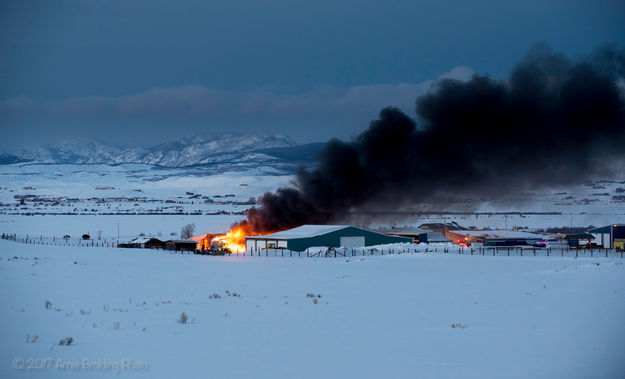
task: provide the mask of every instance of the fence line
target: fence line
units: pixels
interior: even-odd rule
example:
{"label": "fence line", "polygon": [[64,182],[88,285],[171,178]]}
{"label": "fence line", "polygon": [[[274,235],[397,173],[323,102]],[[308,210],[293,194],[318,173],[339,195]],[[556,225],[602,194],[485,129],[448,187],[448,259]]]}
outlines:
{"label": "fence line", "polygon": [[380,249],[364,249],[360,248],[348,249],[307,249],[301,252],[289,250],[285,248],[261,249],[244,252],[237,255],[246,256],[273,256],[304,257],[308,258],[313,257],[358,257],[426,253],[449,254],[463,255],[502,256],[537,256],[550,257],[554,256],[567,257],[591,257],[598,258],[603,257],[607,258],[612,257],[624,257],[623,252],[612,249],[581,249],[559,248],[534,248],[508,247],[481,247],[477,248],[449,247],[426,247],[424,248]]}
{"label": "fence line", "polygon": [[2,233],[1,239],[13,241],[19,243],[40,245],[57,246],[69,246],[92,247],[101,247],[116,248],[118,243],[115,241],[90,239],[86,240],[74,238],[65,239],[53,237],[45,237],[41,236],[37,237],[31,237],[30,235],[20,236],[14,233],[12,234]]}
{"label": "fence line", "polygon": [[[556,248],[491,247],[435,247],[391,249],[365,249],[361,248],[347,249],[335,248],[325,249],[307,249],[303,251],[294,251],[283,248],[261,249],[238,253],[232,255],[240,257],[250,256],[297,257],[301,258],[328,257],[356,257],[427,253],[493,256],[538,256],[549,257],[553,256],[568,257],[588,257],[595,258],[624,257],[624,252],[606,248],[586,249]],[[77,238],[75,242],[70,239],[42,237],[33,238],[28,235],[21,237],[14,233],[12,234],[3,233],[1,238],[19,243],[49,246],[68,246],[106,248],[120,248],[117,241],[99,240],[83,240]],[[193,254],[193,251],[158,249],[152,249],[147,250],[166,251],[185,254]]]}

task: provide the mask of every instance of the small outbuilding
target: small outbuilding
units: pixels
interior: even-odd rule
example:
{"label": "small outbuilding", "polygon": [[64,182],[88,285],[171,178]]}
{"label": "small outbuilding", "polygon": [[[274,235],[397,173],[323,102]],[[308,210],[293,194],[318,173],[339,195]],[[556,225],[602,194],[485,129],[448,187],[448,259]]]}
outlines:
{"label": "small outbuilding", "polygon": [[156,238],[140,237],[126,243],[121,243],[117,246],[127,248],[139,248],[160,249],[164,249],[166,243]]}
{"label": "small outbuilding", "polygon": [[165,242],[165,249],[167,250],[178,251],[189,251],[193,252],[196,250],[197,246],[197,242],[189,240],[170,240]]}
{"label": "small outbuilding", "polygon": [[454,242],[450,239],[444,236],[443,233],[439,232],[425,232],[418,235],[418,241],[421,243],[451,243]]}
{"label": "small outbuilding", "polygon": [[377,230],[378,232],[393,236],[409,237],[412,238],[414,243],[420,242],[420,235],[428,232],[429,230],[418,228],[411,228],[407,227],[401,228],[396,228],[394,227],[389,229],[381,229]]}
{"label": "small outbuilding", "polygon": [[246,251],[251,252],[256,252],[265,249],[278,249],[282,248],[294,251],[304,251],[308,248],[317,246],[338,247],[359,247],[397,243],[410,243],[414,240],[409,237],[391,236],[368,230],[347,225],[304,225],[299,227],[267,235],[251,236],[245,237],[246,245]]}
{"label": "small outbuilding", "polygon": [[567,246],[574,248],[593,247],[597,247],[596,243],[591,242],[596,238],[592,234],[586,233],[578,233],[576,234],[567,234],[564,238],[567,242]]}
{"label": "small outbuilding", "polygon": [[441,232],[434,232],[429,229],[415,228],[393,228],[389,229],[383,229],[378,231],[388,235],[407,237],[412,238],[414,243],[450,243],[453,241],[448,238]]}

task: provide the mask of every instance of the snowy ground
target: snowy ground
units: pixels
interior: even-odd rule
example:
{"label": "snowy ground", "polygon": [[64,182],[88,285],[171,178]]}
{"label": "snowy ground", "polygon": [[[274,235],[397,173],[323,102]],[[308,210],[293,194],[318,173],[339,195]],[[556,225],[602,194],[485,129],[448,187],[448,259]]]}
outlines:
{"label": "snowy ground", "polygon": [[[171,254],[144,250],[102,249],[26,245],[0,240],[0,321],[2,326],[0,377],[102,377],[102,371],[94,367],[99,361],[105,375],[119,370],[122,377],[360,377],[615,378],[625,374],[625,322],[625,261],[619,258],[502,257],[443,254],[394,255],[381,257],[304,259],[268,257],[213,257]],[[73,337],[71,346],[58,346],[60,339]],[[177,322],[182,311],[189,315],[187,325]],[[119,367],[123,361],[137,366],[131,369]]]}
{"label": "snowy ground", "polygon": [[[203,167],[171,168],[134,164],[116,165],[65,165],[25,163],[0,166],[0,232],[42,237],[81,236],[84,232],[96,237],[101,230],[103,239],[117,238],[118,223],[122,240],[128,240],[142,233],[167,239],[187,223],[196,223],[198,233],[224,231],[234,222],[244,218],[246,210],[253,206],[249,199],[290,183],[293,178],[287,175],[278,175],[269,168],[225,172],[217,174],[206,171]],[[517,227],[532,229],[567,226],[586,227],[590,225],[599,226],[625,222],[625,174],[615,179],[575,183],[566,187],[529,191],[499,199],[479,199],[451,198],[443,204],[408,204],[398,213],[364,215],[358,214],[336,223],[367,223],[370,228],[395,226],[417,226],[423,223],[454,221],[466,227],[511,229]],[[20,204],[20,197],[25,199],[24,205]]]}

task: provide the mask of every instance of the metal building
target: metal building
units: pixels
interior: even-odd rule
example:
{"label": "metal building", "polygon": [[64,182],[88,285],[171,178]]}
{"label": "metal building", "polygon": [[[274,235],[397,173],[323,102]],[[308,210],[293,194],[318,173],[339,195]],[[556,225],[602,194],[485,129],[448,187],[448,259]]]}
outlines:
{"label": "metal building", "polygon": [[347,225],[304,225],[293,229],[283,231],[268,235],[252,236],[245,237],[246,245],[246,251],[251,252],[256,252],[265,249],[278,249],[282,248],[294,251],[304,251],[308,248],[321,246],[334,247],[359,247],[397,243],[411,243],[413,239],[408,237],[390,236],[372,231]]}
{"label": "metal building", "polygon": [[456,243],[481,244],[485,246],[519,246],[532,245],[544,239],[543,235],[527,232],[503,230],[487,230],[483,231],[465,230],[450,230],[448,233],[448,237],[452,239]]}
{"label": "metal building", "polygon": [[607,248],[618,248],[623,249],[623,245],[625,244],[625,225],[621,224],[613,224],[602,227],[591,229],[587,231],[595,238],[594,242],[598,245]]}

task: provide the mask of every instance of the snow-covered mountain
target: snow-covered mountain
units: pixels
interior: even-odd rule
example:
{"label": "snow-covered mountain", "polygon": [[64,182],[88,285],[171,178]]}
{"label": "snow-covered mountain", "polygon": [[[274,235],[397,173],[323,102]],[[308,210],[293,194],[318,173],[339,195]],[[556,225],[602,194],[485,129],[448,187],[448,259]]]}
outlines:
{"label": "snow-covered mountain", "polygon": [[289,148],[296,145],[288,136],[281,134],[259,133],[241,134],[230,133],[226,134],[208,134],[198,135],[146,148],[137,146],[119,147],[90,140],[63,140],[40,146],[32,146],[11,154],[17,159],[36,161],[44,163],[87,164],[106,164],[139,163],[171,167],[182,167],[206,164],[215,164],[233,161],[269,161],[277,159],[259,151],[278,148]]}

